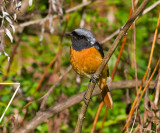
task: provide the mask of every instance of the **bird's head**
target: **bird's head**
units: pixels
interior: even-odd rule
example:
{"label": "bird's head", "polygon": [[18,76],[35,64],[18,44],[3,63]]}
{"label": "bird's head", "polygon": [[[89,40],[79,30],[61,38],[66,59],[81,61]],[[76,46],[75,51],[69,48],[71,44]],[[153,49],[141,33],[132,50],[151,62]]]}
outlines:
{"label": "bird's head", "polygon": [[65,34],[65,35],[70,37],[72,42],[72,48],[77,51],[81,51],[81,50],[90,48],[91,47],[95,47],[100,53],[103,59],[104,55],[103,50],[99,43],[97,41],[92,32],[86,29],[80,28],[74,30],[70,33]]}
{"label": "bird's head", "polygon": [[92,45],[96,43],[96,39],[91,31],[81,28],[79,28],[74,30],[70,33],[64,34],[67,36],[71,37],[72,43],[75,41],[84,41],[85,40],[89,42],[91,46]]}

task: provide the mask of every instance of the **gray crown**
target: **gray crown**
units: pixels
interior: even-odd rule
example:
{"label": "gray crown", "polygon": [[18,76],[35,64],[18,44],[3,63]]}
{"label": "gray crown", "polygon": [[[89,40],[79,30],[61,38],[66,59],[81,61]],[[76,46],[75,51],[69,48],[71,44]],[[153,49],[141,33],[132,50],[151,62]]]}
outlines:
{"label": "gray crown", "polygon": [[75,32],[80,36],[85,36],[88,41],[92,43],[90,44],[94,44],[96,41],[96,39],[91,31],[81,28],[77,28],[79,29],[75,29],[74,32]]}

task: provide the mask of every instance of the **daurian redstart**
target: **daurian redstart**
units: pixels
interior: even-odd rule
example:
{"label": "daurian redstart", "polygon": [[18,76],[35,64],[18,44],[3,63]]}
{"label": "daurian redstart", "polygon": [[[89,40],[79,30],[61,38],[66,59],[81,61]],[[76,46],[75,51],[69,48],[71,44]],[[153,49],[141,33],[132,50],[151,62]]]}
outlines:
{"label": "daurian redstart", "polygon": [[[70,33],[64,35],[66,35],[70,37],[72,42],[72,46],[70,48],[70,59],[72,66],[76,73],[77,73],[82,76],[84,76],[90,78],[92,81],[93,77],[92,78],[93,74],[94,74],[101,63],[104,56],[103,50],[99,43],[97,42],[95,37],[94,36],[91,31],[81,28],[79,28],[74,30]],[[102,73],[100,78],[98,79],[97,83],[101,91],[101,93],[103,100],[105,104],[108,108],[112,108],[113,106],[112,98],[107,86],[107,76],[109,73],[108,65],[106,65]]]}

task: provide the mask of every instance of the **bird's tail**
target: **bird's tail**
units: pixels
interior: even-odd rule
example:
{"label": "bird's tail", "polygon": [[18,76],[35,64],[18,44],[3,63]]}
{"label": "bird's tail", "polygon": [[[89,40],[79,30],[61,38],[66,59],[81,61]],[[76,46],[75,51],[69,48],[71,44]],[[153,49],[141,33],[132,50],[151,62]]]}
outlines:
{"label": "bird's tail", "polygon": [[101,77],[98,82],[98,85],[101,91],[101,93],[104,103],[108,109],[109,108],[112,109],[113,107],[113,103],[111,95],[108,88],[107,83],[106,84],[107,79],[103,77]]}

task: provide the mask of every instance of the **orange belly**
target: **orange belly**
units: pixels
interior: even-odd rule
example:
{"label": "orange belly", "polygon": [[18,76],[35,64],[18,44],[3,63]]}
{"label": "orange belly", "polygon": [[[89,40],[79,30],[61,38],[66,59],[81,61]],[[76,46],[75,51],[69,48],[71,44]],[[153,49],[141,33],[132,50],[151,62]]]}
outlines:
{"label": "orange belly", "polygon": [[95,73],[95,72],[100,64],[102,60],[102,58],[99,52],[96,48],[92,47],[87,49],[84,49],[80,51],[73,50],[71,46],[70,51],[70,59],[73,69],[79,74],[83,76],[85,76],[82,73],[82,71],[88,74],[92,74]]}

